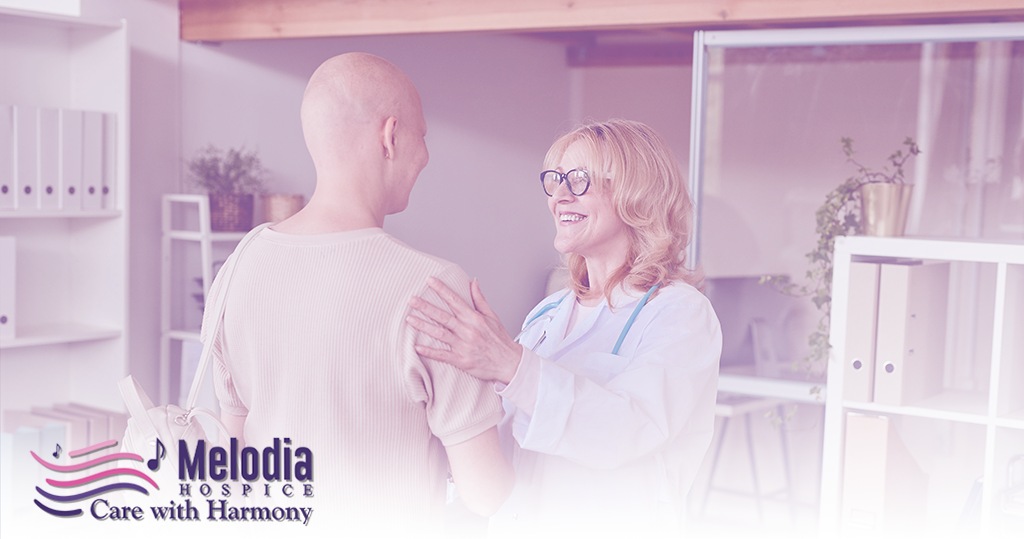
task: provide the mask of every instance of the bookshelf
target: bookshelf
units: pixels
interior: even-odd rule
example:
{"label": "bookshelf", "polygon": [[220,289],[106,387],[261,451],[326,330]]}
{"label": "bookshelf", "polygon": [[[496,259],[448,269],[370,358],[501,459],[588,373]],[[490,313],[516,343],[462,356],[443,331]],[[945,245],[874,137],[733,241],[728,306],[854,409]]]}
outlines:
{"label": "bookshelf", "polygon": [[[171,402],[176,379],[179,386],[184,382],[172,372],[174,367],[181,367],[173,359],[176,355],[180,357],[181,348],[185,342],[199,342],[201,318],[187,316],[185,306],[190,298],[186,290],[189,280],[198,279],[202,296],[207,298],[215,273],[215,254],[225,257],[244,236],[246,232],[221,232],[212,230],[208,195],[182,194],[163,195],[162,206],[162,268],[160,382],[160,402]],[[198,249],[198,257],[191,256],[187,250],[188,245]]]}
{"label": "bookshelf", "polygon": [[[820,523],[824,534],[891,533],[911,530],[925,534],[965,533],[971,536],[1020,536],[1024,531],[1024,500],[1018,491],[1024,484],[1024,333],[1024,243],[906,238],[846,237],[837,239],[835,248],[830,339],[833,351],[828,367]],[[949,280],[931,282],[923,294],[942,308],[916,309],[912,302],[904,309],[912,324],[926,324],[930,316],[940,328],[922,335],[918,342],[928,338],[931,357],[914,357],[914,343],[896,351],[887,348],[880,336],[886,329],[880,321],[876,331],[875,356],[864,361],[875,364],[874,399],[844,395],[844,376],[853,376],[851,349],[863,349],[862,344],[846,339],[865,314],[855,307],[859,298],[877,294],[877,313],[895,309],[882,284],[871,290],[851,272],[851,265],[863,262],[880,265],[883,279],[886,265],[949,264]],[[882,503],[862,513],[859,522],[851,512],[865,492],[848,489],[864,487],[854,463],[868,459],[876,470],[893,461],[896,451],[910,455],[905,468],[920,468],[921,478],[898,479],[905,484],[918,484],[906,513],[895,501]],[[889,361],[904,362],[919,361],[942,371],[941,383],[907,402],[873,402],[879,395],[878,386],[891,382],[877,368]],[[881,429],[877,441],[863,435],[847,436],[850,418],[879,418],[889,430]],[[895,353],[903,353],[902,359],[892,359]]]}
{"label": "bookshelf", "polygon": [[[125,22],[32,13],[0,8],[0,72],[5,73],[0,88],[0,106],[22,110],[45,110],[65,126],[65,110],[103,115],[102,143],[86,129],[80,143],[102,149],[100,164],[108,193],[98,205],[73,205],[63,198],[53,204],[0,205],[0,236],[14,237],[14,335],[0,339],[0,410],[21,409],[71,400],[109,408],[121,408],[116,383],[127,370],[128,209],[129,49]],[[61,190],[67,172],[53,164],[68,161],[64,152],[48,161],[41,152],[37,157],[40,170],[60,170]],[[40,112],[37,126],[45,125]]]}

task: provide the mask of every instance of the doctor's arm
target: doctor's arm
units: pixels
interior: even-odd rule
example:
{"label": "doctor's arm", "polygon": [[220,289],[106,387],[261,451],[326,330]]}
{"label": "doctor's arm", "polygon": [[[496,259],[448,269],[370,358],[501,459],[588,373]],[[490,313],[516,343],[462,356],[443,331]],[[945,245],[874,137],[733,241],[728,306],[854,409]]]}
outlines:
{"label": "doctor's arm", "polygon": [[481,379],[508,385],[499,393],[514,404],[513,435],[522,448],[557,455],[595,468],[613,468],[656,451],[693,422],[707,422],[696,428],[709,431],[712,427],[722,333],[716,315],[705,297],[694,291],[687,301],[666,305],[644,326],[638,348],[630,355],[595,354],[595,361],[630,361],[628,368],[604,384],[577,374],[514,343],[486,302],[476,282],[470,287],[473,305],[469,305],[448,288],[433,281],[430,285],[452,311],[437,309],[421,299],[413,299],[412,308],[419,316],[410,316],[410,325],[448,346],[448,350],[417,345],[417,353],[453,365]]}
{"label": "doctor's arm", "polygon": [[[705,431],[712,428],[721,340],[718,322],[711,309],[702,304],[670,305],[660,311],[644,329],[638,348],[632,357],[595,354],[593,361],[631,361],[625,370],[604,384],[572,372],[527,350],[513,379],[500,393],[517,407],[512,423],[514,437],[524,449],[555,455],[595,468],[610,469],[661,450],[665,444],[691,426]],[[706,429],[698,422],[707,422]]]}

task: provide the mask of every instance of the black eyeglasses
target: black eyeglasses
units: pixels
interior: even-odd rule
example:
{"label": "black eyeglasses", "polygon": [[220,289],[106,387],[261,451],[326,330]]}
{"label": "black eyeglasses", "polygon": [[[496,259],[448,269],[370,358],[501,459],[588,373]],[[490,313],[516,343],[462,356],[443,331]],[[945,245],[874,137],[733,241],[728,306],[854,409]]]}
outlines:
{"label": "black eyeglasses", "polygon": [[541,183],[545,193],[550,197],[562,182],[566,182],[570,193],[576,196],[581,196],[586,193],[590,185],[590,180],[589,175],[586,170],[580,169],[573,169],[567,172],[563,173],[553,170],[546,170],[540,174]]}

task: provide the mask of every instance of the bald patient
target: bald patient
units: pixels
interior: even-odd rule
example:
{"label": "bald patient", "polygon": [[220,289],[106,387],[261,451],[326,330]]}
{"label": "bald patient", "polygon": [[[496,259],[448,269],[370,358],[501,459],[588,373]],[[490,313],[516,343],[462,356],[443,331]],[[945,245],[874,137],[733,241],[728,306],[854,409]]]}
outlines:
{"label": "bald patient", "polygon": [[228,293],[223,330],[215,339],[215,386],[224,421],[235,438],[260,450],[288,437],[291,448],[308,447],[314,456],[313,497],[303,497],[305,485],[296,483],[293,498],[271,497],[256,503],[315,507],[310,525],[324,530],[365,535],[427,535],[440,531],[449,472],[462,504],[485,516],[498,508],[511,488],[512,472],[499,451],[496,428],[502,408],[493,390],[484,383],[448,365],[419,357],[413,347],[427,342],[405,324],[410,297],[428,294],[427,278],[436,277],[469,298],[469,279],[457,265],[412,249],[382,230],[385,216],[404,210],[419,172],[427,165],[426,128],[419,94],[407,76],[386,60],[369,54],[348,53],[327,60],[313,73],[302,99],[301,116],[304,137],[316,170],[316,187],[308,205],[292,217],[261,231],[242,255],[228,259],[236,268]]}

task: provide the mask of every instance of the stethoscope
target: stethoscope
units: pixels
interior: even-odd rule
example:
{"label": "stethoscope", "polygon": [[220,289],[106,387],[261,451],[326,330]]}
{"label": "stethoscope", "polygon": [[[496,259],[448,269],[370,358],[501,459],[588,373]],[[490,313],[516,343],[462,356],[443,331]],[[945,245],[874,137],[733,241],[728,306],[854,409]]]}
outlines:
{"label": "stethoscope", "polygon": [[[514,340],[517,344],[523,336],[535,325],[541,321],[542,317],[546,318],[549,321],[555,317],[552,315],[544,316],[557,307],[568,297],[573,294],[571,291],[559,299],[545,305],[526,321],[522,330]],[[638,314],[648,301],[651,296],[660,286],[654,284],[640,300],[628,319],[617,340],[612,352],[613,355],[619,355],[619,350],[629,330],[633,324]],[[532,348],[538,347],[546,338],[546,330],[539,340]]]}

